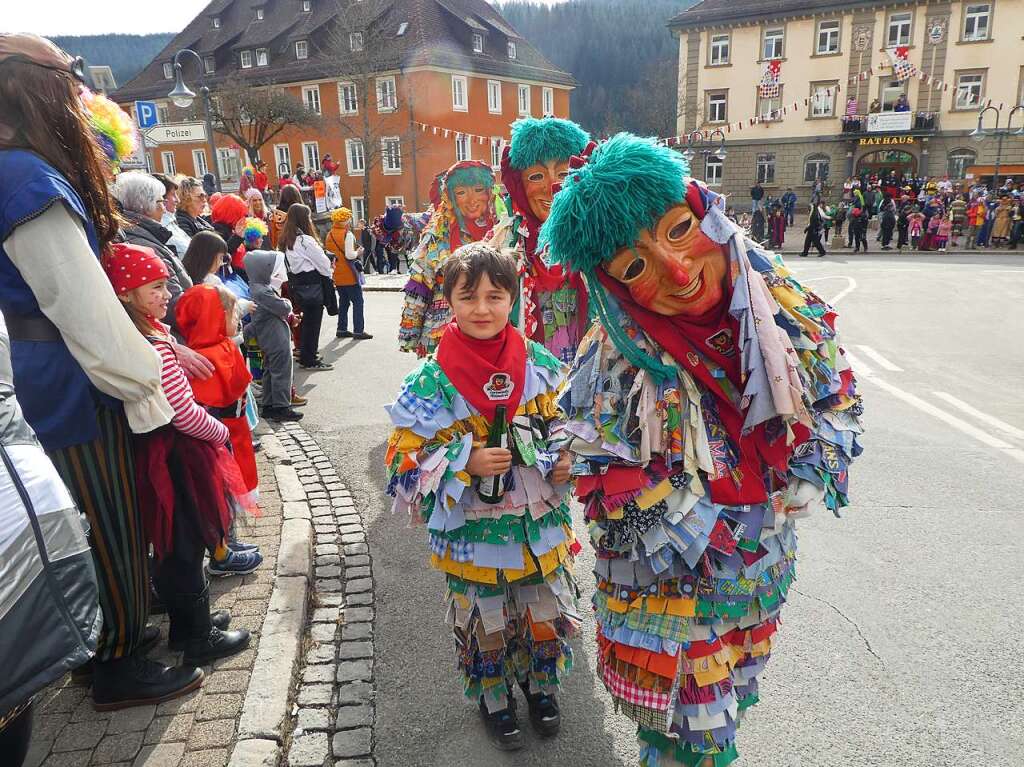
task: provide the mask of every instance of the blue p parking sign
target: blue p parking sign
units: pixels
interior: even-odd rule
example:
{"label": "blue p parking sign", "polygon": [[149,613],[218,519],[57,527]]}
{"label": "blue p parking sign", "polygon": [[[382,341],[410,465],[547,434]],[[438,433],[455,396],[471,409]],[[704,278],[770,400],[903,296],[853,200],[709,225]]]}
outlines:
{"label": "blue p parking sign", "polygon": [[135,111],[137,123],[139,128],[144,130],[156,126],[159,122],[157,107],[156,103],[151,101],[135,101]]}

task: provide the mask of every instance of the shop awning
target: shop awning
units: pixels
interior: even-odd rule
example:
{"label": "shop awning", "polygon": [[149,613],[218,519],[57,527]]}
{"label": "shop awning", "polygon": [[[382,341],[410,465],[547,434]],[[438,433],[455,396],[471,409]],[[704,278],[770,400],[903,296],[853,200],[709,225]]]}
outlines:
{"label": "shop awning", "polygon": [[[985,176],[993,176],[995,172],[995,166],[991,164],[986,165],[975,165],[967,167],[965,171],[965,178],[970,179]],[[1024,164],[1001,164],[999,170],[1001,178],[1009,177],[1024,176]]]}

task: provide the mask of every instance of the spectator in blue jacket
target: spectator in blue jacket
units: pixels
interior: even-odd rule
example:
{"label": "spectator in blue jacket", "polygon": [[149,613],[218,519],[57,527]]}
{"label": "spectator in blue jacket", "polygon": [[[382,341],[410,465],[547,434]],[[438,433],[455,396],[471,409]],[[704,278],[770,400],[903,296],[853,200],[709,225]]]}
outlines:
{"label": "spectator in blue jacket", "polygon": [[788,187],[786,191],[781,198],[784,213],[785,213],[787,226],[794,226],[795,209],[797,202],[797,196],[791,187]]}

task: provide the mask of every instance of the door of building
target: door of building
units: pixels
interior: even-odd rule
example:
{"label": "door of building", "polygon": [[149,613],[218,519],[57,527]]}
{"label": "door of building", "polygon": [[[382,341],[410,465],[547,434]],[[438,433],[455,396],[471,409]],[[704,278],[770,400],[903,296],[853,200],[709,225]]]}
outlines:
{"label": "door of building", "polygon": [[884,176],[894,171],[898,177],[904,174],[909,177],[917,176],[917,158],[911,154],[902,150],[886,149],[872,152],[864,155],[857,161],[856,170],[856,175],[860,176],[865,174],[870,175]]}

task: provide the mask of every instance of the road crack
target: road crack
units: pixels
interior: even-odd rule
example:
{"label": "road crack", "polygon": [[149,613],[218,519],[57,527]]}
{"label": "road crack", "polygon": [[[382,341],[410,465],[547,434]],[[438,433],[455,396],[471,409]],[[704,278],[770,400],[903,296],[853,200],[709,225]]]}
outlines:
{"label": "road crack", "polygon": [[885,662],[872,647],[870,642],[857,623],[840,610],[837,606],[822,598],[814,596],[802,591],[795,587],[791,587],[791,590],[805,597],[823,604],[830,608],[854,628],[857,634],[863,642],[868,652],[885,668]]}

